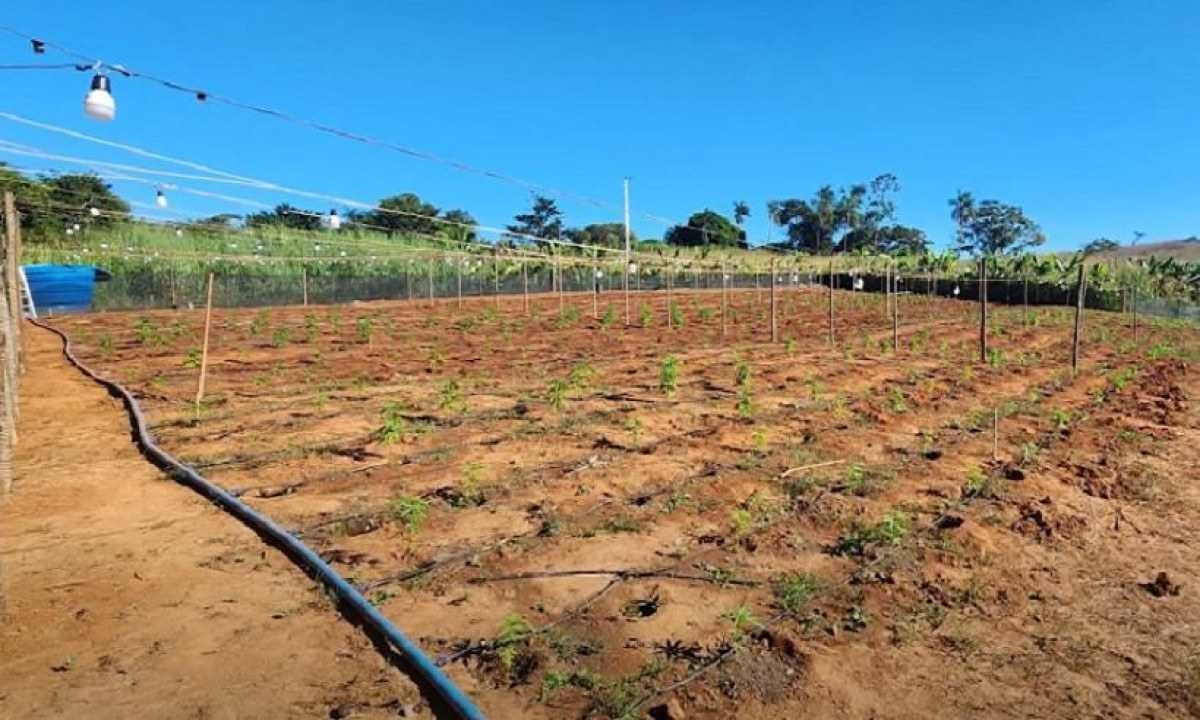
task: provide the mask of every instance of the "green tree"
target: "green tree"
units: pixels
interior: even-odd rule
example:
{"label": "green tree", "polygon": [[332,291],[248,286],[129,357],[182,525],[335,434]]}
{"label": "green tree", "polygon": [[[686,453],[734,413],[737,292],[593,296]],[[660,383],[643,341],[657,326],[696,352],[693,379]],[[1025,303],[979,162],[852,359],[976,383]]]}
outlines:
{"label": "green tree", "polygon": [[[590,224],[580,228],[567,229],[563,234],[573,242],[586,245],[619,248],[624,248],[624,223],[608,223]],[[636,235],[631,232],[631,244],[638,242]]]}
{"label": "green tree", "polygon": [[378,204],[378,209],[369,211],[363,216],[365,222],[392,233],[417,233],[429,235],[435,234],[442,225],[431,219],[439,216],[439,208],[422,200],[419,196],[413,193],[403,193],[381,199]]}
{"label": "green tree", "polygon": [[1121,245],[1117,242],[1107,238],[1098,238],[1089,242],[1082,248],[1082,252],[1086,255],[1111,251],[1118,249]]}
{"label": "green tree", "polygon": [[747,247],[745,232],[726,217],[710,210],[706,209],[690,216],[686,225],[673,226],[664,235],[665,242],[670,245],[691,247],[715,245],[725,247]]}
{"label": "green tree", "polygon": [[541,195],[535,195],[530,211],[514,216],[514,223],[507,226],[507,230],[517,236],[527,236],[521,239],[537,238],[554,239],[559,237],[563,230],[563,214],[558,208],[555,200]]}
{"label": "green tree", "polygon": [[977,256],[1016,255],[1029,248],[1044,244],[1045,238],[1039,226],[1024,214],[1021,208],[994,200],[976,201],[970,192],[961,191],[949,201],[951,208],[951,218],[957,223],[956,241],[957,251]]}
{"label": "green tree", "polygon": [[245,226],[252,228],[262,228],[275,227],[311,231],[319,230],[322,226],[321,213],[311,210],[304,210],[285,203],[276,206],[272,211],[264,211],[247,215],[245,219]]}
{"label": "green tree", "polygon": [[478,222],[467,211],[459,209],[452,209],[444,212],[442,218],[448,222],[438,223],[439,228],[438,233],[452,242],[463,244],[475,242],[477,237],[474,227]]}
{"label": "green tree", "polygon": [[[821,187],[811,200],[791,199],[773,201],[767,206],[775,224],[785,227],[791,248],[818,254],[832,252],[835,248],[846,249],[843,236],[859,229],[863,219],[862,206],[867,193],[867,186],[859,184],[836,191],[829,185]],[[862,233],[855,233],[852,237],[862,238]]]}
{"label": "green tree", "polygon": [[733,205],[733,215],[735,224],[740,227],[744,224],[745,219],[750,216],[751,212],[748,204],[743,201],[735,201]]}

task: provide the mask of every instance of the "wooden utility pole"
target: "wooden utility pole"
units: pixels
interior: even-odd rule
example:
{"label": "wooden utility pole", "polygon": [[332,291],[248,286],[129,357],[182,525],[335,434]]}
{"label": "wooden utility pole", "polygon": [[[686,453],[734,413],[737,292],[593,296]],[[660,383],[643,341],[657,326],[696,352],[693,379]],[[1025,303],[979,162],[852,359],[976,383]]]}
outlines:
{"label": "wooden utility pole", "polygon": [[834,285],[835,281],[834,270],[834,262],[831,255],[829,262],[829,277],[828,300],[828,340],[831,346],[835,343],[834,308]]}
{"label": "wooden utility pole", "polygon": [[770,280],[770,326],[771,342],[774,343],[778,342],[776,289],[777,281],[777,273],[776,260],[773,257],[770,268],[771,275]]}
{"label": "wooden utility pole", "polygon": [[979,280],[978,285],[980,313],[980,328],[979,332],[980,344],[980,362],[986,362],[988,354],[988,335],[987,322],[988,318],[987,309],[987,280],[986,257],[981,257],[979,264]]}
{"label": "wooden utility pole", "polygon": [[1079,268],[1076,293],[1076,303],[1073,329],[1071,363],[1073,376],[1078,370],[1079,348],[1086,288],[1085,266],[1081,263]]}
{"label": "wooden utility pole", "polygon": [[214,273],[210,272],[207,279],[206,307],[201,360],[197,391],[195,401],[196,410],[198,414],[205,392],[206,374],[211,322],[212,304],[214,280]]}

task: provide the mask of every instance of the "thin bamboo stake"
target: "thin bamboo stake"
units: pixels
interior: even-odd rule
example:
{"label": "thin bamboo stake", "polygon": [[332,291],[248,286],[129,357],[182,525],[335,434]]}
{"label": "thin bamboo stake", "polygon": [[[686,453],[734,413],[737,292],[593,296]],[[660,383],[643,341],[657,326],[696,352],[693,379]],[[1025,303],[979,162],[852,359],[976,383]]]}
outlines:
{"label": "thin bamboo stake", "polygon": [[834,307],[834,284],[835,282],[833,257],[831,256],[829,262],[829,277],[828,300],[828,340],[830,345],[835,344]]}
{"label": "thin bamboo stake", "polygon": [[562,270],[559,258],[556,255],[555,260],[555,267],[558,278],[558,290],[559,310],[560,316],[564,311],[564,302],[565,304],[563,283]]}
{"label": "thin bamboo stake", "polygon": [[593,276],[592,281],[593,291],[592,295],[593,303],[593,315],[594,319],[599,320],[599,315],[598,302],[600,287],[599,266],[597,260],[597,250],[593,249]]}
{"label": "thin bamboo stake", "polygon": [[666,296],[667,302],[666,306],[667,322],[668,329],[673,328],[672,305],[673,266],[669,266],[666,279]]}
{"label": "thin bamboo stake", "polygon": [[455,262],[456,269],[457,291],[457,308],[461,309],[463,304],[462,291],[462,283],[463,279],[462,274],[462,260],[460,260]]}
{"label": "thin bamboo stake", "polygon": [[[624,267],[623,278],[623,287],[625,306],[625,313],[626,327],[632,324],[631,308],[630,285],[629,279],[630,269],[630,260],[627,256],[623,262]],[[640,289],[640,278],[639,280],[639,291]]]}
{"label": "thin bamboo stake", "polygon": [[428,267],[428,295],[430,306],[431,308],[435,306],[434,299],[433,262],[431,258]]}
{"label": "thin bamboo stake", "polygon": [[205,392],[207,363],[210,333],[214,279],[214,273],[210,272],[207,279],[206,308],[201,360],[197,391],[195,401],[196,411],[198,414]]}
{"label": "thin bamboo stake", "polygon": [[1072,375],[1078,372],[1079,349],[1086,284],[1084,266],[1081,262],[1079,269],[1076,294],[1077,294],[1073,329],[1071,363]]}
{"label": "thin bamboo stake", "polygon": [[523,259],[520,261],[521,265],[523,284],[523,309],[526,314],[528,314],[530,310],[529,291],[527,267],[527,262]]}
{"label": "thin bamboo stake", "polygon": [[899,295],[897,291],[897,285],[896,272],[893,265],[892,274],[892,316],[893,354],[899,354],[898,326],[899,322],[898,318],[899,310]]}
{"label": "thin bamboo stake", "polygon": [[774,343],[778,342],[776,289],[777,279],[776,260],[773,258],[771,262],[770,297],[770,328],[771,342]]}
{"label": "thin bamboo stake", "polygon": [[728,294],[728,276],[726,272],[726,264],[724,259],[722,259],[721,268],[722,293],[721,300],[721,332],[723,340],[727,335],[727,316]]}
{"label": "thin bamboo stake", "polygon": [[305,267],[302,267],[302,286],[303,306],[308,307],[308,293],[307,272]]}
{"label": "thin bamboo stake", "polygon": [[979,264],[980,277],[978,285],[980,313],[980,327],[979,331],[980,349],[980,362],[986,362],[988,351],[987,322],[988,317],[987,310],[987,279],[986,258],[981,258]]}
{"label": "thin bamboo stake", "polygon": [[1136,347],[1138,339],[1138,319],[1137,296],[1137,289],[1134,285],[1131,289],[1131,294],[1130,298],[1132,315],[1132,319],[1133,339]]}
{"label": "thin bamboo stake", "polygon": [[498,253],[493,255],[494,285],[494,307],[499,308],[500,302],[500,269]]}

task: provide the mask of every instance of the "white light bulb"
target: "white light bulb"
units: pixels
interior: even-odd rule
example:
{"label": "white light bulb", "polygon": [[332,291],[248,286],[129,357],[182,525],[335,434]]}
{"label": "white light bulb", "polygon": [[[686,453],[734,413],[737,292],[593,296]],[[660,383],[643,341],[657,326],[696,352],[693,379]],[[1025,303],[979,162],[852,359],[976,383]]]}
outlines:
{"label": "white light bulb", "polygon": [[101,212],[98,208],[94,207],[89,207],[89,214],[93,217],[100,217]]}
{"label": "white light bulb", "polygon": [[74,232],[73,228],[67,228],[65,233],[69,236],[74,234]]}
{"label": "white light bulb", "polygon": [[603,272],[598,270],[595,272],[595,276],[598,280],[603,278]]}
{"label": "white light bulb", "polygon": [[959,296],[960,292],[960,288],[956,285],[953,289],[953,295],[955,296]]}
{"label": "white light bulb", "polygon": [[89,91],[84,100],[84,111],[87,116],[97,121],[108,122],[115,119],[116,111],[116,105],[115,100],[111,93],[111,83],[107,76],[96,74],[92,79]]}
{"label": "white light bulb", "polygon": [[166,197],[161,190],[156,191],[156,196],[155,201],[157,206],[161,208],[167,208],[169,203]]}
{"label": "white light bulb", "polygon": [[638,270],[638,265],[635,263],[630,263],[629,268],[629,272],[633,274],[637,274]]}
{"label": "white light bulb", "polygon": [[77,223],[72,225],[72,230],[77,231],[79,231],[81,228],[80,224]]}

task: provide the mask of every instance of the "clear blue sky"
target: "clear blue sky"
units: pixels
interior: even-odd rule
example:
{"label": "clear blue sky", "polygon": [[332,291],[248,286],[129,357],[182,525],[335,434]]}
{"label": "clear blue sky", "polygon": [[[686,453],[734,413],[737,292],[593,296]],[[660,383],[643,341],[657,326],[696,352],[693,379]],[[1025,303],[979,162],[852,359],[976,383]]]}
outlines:
{"label": "clear blue sky", "polygon": [[[358,0],[346,3],[210,0],[194,3],[6,0],[2,22],[114,62],[557,187],[620,202],[622,176],[632,176],[635,229],[642,235],[660,236],[663,226],[637,215],[644,211],[679,219],[707,206],[727,214],[734,199],[752,205],[751,239],[765,239],[764,203],[773,198],[808,197],[824,182],[842,186],[891,171],[900,178],[899,220],[923,228],[939,246],[953,234],[946,201],[958,188],[1020,205],[1044,227],[1053,249],[1073,248],[1098,235],[1127,241],[1135,229],[1161,240],[1200,233],[1200,4],[1193,0],[883,1],[863,3],[743,2],[478,2]],[[106,126],[82,118],[80,106],[88,78],[83,73],[0,73],[0,109],[294,186],[368,200],[409,190],[442,207],[463,207],[484,223],[503,224],[529,203],[527,190],[346,141],[117,77],[118,121]],[[0,138],[92,157],[142,161],[0,121]],[[569,224],[621,219],[618,215],[564,199]],[[0,35],[0,64],[38,60],[18,38]],[[179,197],[174,207],[204,214],[237,208]],[[147,189],[121,185],[123,194],[150,200]]]}

